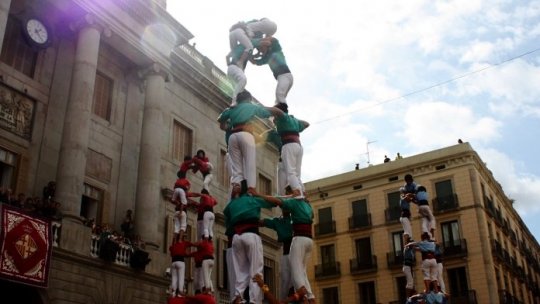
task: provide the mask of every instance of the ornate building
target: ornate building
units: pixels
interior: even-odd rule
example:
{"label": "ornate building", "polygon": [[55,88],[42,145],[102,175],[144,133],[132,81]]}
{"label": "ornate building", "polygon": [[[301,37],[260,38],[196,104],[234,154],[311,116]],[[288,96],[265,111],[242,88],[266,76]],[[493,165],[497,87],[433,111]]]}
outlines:
{"label": "ornate building", "polygon": [[[227,200],[229,179],[225,169],[226,144],[215,118],[230,104],[230,86],[224,74],[211,61],[188,44],[193,35],[165,11],[166,0],[0,0],[0,184],[2,190],[33,197],[41,197],[43,188],[52,181],[56,184],[53,200],[60,203],[62,219],[53,221],[53,248],[46,288],[31,287],[0,278],[0,291],[16,291],[22,303],[164,303],[169,280],[164,273],[170,262],[168,248],[172,239],[171,220],[174,207],[169,201],[178,168],[185,155],[193,155],[198,148],[205,150],[215,168],[212,193],[219,201],[215,231],[216,263],[213,272],[218,299],[225,302],[227,279],[223,252],[226,247],[221,210]],[[132,265],[132,245],[122,243],[110,262],[99,258],[99,238],[87,223],[119,229],[127,209],[134,210],[135,232],[142,241],[151,261],[148,265]],[[272,145],[260,145],[257,156],[258,190],[269,194],[275,179],[277,151]],[[265,280],[273,287],[278,271],[276,262],[280,254],[270,231],[262,237],[265,245]],[[189,177],[194,191],[202,190],[202,177],[190,173]],[[194,213],[189,216],[189,227],[195,227]]]}
{"label": "ornate building", "polygon": [[[508,198],[485,164],[467,142],[457,145],[381,164],[310,182],[305,185],[315,212],[315,246],[311,261],[309,278],[321,303],[360,303],[364,304],[387,303],[405,303],[405,277],[402,272],[403,260],[402,226],[400,222],[399,188],[403,185],[405,174],[412,174],[416,183],[426,187],[431,199],[430,206],[434,213],[437,225],[435,236],[444,249],[444,281],[452,303],[522,303],[531,304],[540,302],[540,247],[513,207],[513,201]],[[416,206],[411,206],[414,239],[419,241],[421,232],[420,221]],[[415,283],[417,290],[423,290],[423,284],[419,259],[417,255]]]}

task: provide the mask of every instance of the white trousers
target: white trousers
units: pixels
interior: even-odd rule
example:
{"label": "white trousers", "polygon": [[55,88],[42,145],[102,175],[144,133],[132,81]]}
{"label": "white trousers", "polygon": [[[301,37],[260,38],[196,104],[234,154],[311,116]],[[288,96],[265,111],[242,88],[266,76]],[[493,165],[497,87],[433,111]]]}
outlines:
{"label": "white trousers", "polygon": [[176,211],[173,218],[174,228],[174,233],[178,234],[182,229],[182,231],[186,231],[187,225],[187,215],[185,211]]}
{"label": "white trousers", "polygon": [[414,289],[414,281],[411,266],[408,266],[404,265],[402,269],[403,273],[405,274],[406,282],[406,288],[409,289]]}
{"label": "white trousers", "polygon": [[211,291],[213,292],[214,290],[212,282],[212,277],[211,277],[214,264],[214,260],[212,259],[204,259],[202,263],[202,276],[203,286],[206,287],[207,291]]}
{"label": "white trousers", "polygon": [[444,293],[446,293],[445,282],[444,283],[443,272],[443,264],[441,263],[437,263],[438,274],[437,279],[438,277],[438,283],[440,287],[440,290]]}
{"label": "white trousers", "polygon": [[[231,197],[232,193],[232,174],[233,176],[232,162],[230,158],[229,148],[227,151],[225,155],[225,164],[227,171],[227,172],[229,179],[229,186],[227,199],[229,199]],[[228,146],[228,141],[227,144]]]}
{"label": "white trousers", "polygon": [[306,265],[311,255],[313,248],[313,240],[308,237],[298,236],[294,236],[292,240],[289,256],[290,265],[293,284],[296,290],[303,286],[307,289],[307,296],[309,300],[315,298],[313,293],[307,276],[306,269]]}
{"label": "white trousers", "polygon": [[278,186],[277,193],[280,197],[285,195],[285,189],[288,184],[287,179],[287,175],[283,161],[279,161],[278,164],[278,180],[277,182]]}
{"label": "white trousers", "polygon": [[287,73],[279,75],[278,74],[275,96],[276,94],[276,104],[279,103],[284,103],[288,102],[286,100],[288,93],[292,87],[293,83],[293,77],[292,73]]}
{"label": "white trousers", "polygon": [[213,239],[213,229],[215,218],[214,212],[206,211],[203,216],[203,234],[205,238],[212,237]]}
{"label": "white trousers", "polygon": [[232,247],[226,249],[226,260],[227,266],[228,282],[228,286],[230,298],[231,303],[234,300],[235,296],[235,291],[236,275],[234,266],[233,255],[233,251]]}
{"label": "white trousers", "polygon": [[249,292],[250,302],[259,304],[262,303],[263,298],[263,294],[257,283],[252,280],[256,274],[263,275],[263,267],[264,267],[262,242],[260,236],[257,234],[249,232],[239,235],[234,235],[232,244],[233,252],[233,258],[236,278],[235,291],[235,296],[242,296],[245,290],[249,285]]}
{"label": "white trousers", "polygon": [[289,255],[282,255],[280,259],[280,286],[279,299],[284,299],[288,297],[288,293],[289,289],[293,286],[292,282]]}
{"label": "white trousers", "polygon": [[171,289],[173,292],[177,290],[182,293],[184,292],[185,270],[185,263],[182,261],[176,261],[172,263],[171,268]]}
{"label": "white trousers", "polygon": [[206,175],[203,180],[203,188],[210,192],[210,185],[213,180],[213,175],[214,174],[210,173]]}
{"label": "white trousers", "polygon": [[436,229],[436,222],[429,205],[422,205],[418,207],[419,214],[422,216],[422,232],[426,232],[430,233],[431,229]]}
{"label": "white trousers", "polygon": [[286,173],[288,186],[289,184],[293,190],[299,189],[303,195],[304,189],[303,184],[301,180],[301,171],[303,152],[303,147],[298,143],[288,143],[282,146],[281,157]]}
{"label": "white trousers", "polygon": [[437,263],[435,259],[424,259],[422,262],[422,270],[424,278],[424,280],[437,281],[438,275],[438,268]]}
{"label": "white trousers", "polygon": [[233,94],[232,98],[233,104],[235,104],[237,95],[245,89],[247,83],[247,79],[245,74],[243,70],[239,67],[234,64],[230,64],[227,69],[227,75],[233,87]]}
{"label": "white trousers", "polygon": [[237,28],[229,32],[229,37],[230,47],[231,51],[234,50],[238,43],[244,46],[246,50],[251,50],[253,49],[253,45],[248,35],[244,30],[240,28]]}
{"label": "white trousers", "polygon": [[407,235],[411,238],[413,238],[412,229],[411,223],[409,218],[407,217],[400,217],[400,221],[402,225],[404,233],[402,234]]}
{"label": "white trousers", "polygon": [[229,152],[231,160],[233,173],[232,178],[232,183],[236,183],[240,184],[244,178],[247,182],[247,186],[255,188],[256,184],[256,147],[253,135],[248,132],[235,132],[229,138]]}

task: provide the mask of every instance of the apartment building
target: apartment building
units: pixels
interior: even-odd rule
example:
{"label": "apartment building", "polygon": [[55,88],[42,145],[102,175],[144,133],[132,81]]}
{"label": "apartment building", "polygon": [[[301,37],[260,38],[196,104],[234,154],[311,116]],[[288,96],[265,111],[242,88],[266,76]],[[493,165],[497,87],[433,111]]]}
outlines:
{"label": "apartment building", "polygon": [[[444,252],[444,281],[452,303],[524,303],[531,304],[540,302],[540,247],[513,207],[513,200],[507,196],[486,165],[468,142],[380,164],[309,182],[305,185],[315,213],[315,246],[309,269],[310,282],[321,303],[355,303],[368,304],[385,303],[396,304],[405,302],[405,278],[402,272],[403,253],[402,226],[400,222],[399,189],[404,183],[404,175],[412,174],[416,183],[426,187],[430,197],[430,206],[436,218],[436,240],[442,245]],[[416,206],[411,206],[413,233],[415,240],[420,240],[421,225]],[[418,255],[415,270],[415,288],[420,291],[424,288]]]}

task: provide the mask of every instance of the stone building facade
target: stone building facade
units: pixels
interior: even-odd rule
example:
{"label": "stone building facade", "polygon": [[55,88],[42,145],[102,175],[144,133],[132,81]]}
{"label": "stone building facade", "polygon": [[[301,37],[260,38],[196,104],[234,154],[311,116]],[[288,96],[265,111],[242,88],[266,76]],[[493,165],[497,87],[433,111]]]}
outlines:
{"label": "stone building facade", "polygon": [[[315,246],[309,269],[309,278],[321,303],[389,303],[396,304],[405,302],[405,278],[402,272],[403,260],[402,226],[400,222],[399,189],[404,183],[404,176],[411,173],[415,182],[426,187],[430,198],[429,203],[436,220],[435,238],[442,246],[444,251],[443,266],[446,291],[451,294],[450,303],[540,303],[540,246],[513,207],[513,201],[506,196],[501,186],[468,142],[456,145],[310,182],[305,185],[315,212]],[[411,205],[413,236],[416,241],[420,239],[421,225],[417,207]],[[418,291],[424,290],[423,278],[420,269],[420,256],[416,256],[415,284]]]}
{"label": "stone building facade", "polygon": [[[230,103],[231,88],[224,73],[215,67],[211,60],[188,44],[193,35],[166,11],[166,0],[113,0],[109,1],[79,0],[0,0],[0,187],[31,196],[41,196],[43,187],[53,180],[56,184],[54,200],[61,204],[62,220],[54,224],[55,244],[48,289],[37,289],[1,281],[2,289],[19,290],[31,303],[164,303],[169,279],[163,275],[171,260],[168,253],[172,232],[171,217],[175,207],[169,202],[178,167],[185,155],[193,155],[197,149],[204,149],[215,167],[212,193],[219,201],[215,230],[216,264],[214,272],[218,298],[224,301],[227,281],[223,253],[226,247],[222,211],[227,199],[229,181],[225,168],[226,138],[215,119]],[[128,256],[109,264],[96,257],[96,239],[87,223],[91,220],[119,231],[126,209],[134,210],[135,232],[144,242],[151,261],[142,272],[129,267]],[[273,187],[278,156],[272,145],[259,145],[257,152],[258,189],[268,193]],[[265,278],[274,285],[278,271],[279,250],[271,232],[263,230],[265,249]],[[202,178],[198,175],[188,174],[194,191],[202,190]],[[34,18],[44,25],[25,34],[28,21]],[[188,225],[195,228],[195,216],[192,211]]]}

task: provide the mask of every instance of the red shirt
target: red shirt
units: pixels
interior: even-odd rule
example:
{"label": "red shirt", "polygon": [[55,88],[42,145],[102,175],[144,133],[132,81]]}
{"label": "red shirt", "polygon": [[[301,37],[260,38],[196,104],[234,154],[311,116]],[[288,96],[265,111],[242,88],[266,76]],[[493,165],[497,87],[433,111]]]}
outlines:
{"label": "red shirt", "polygon": [[195,262],[202,262],[203,260],[211,257],[212,259],[214,256],[214,249],[213,242],[211,241],[207,241],[203,240],[197,244],[197,251],[192,254],[193,258],[194,258]]}
{"label": "red shirt", "polygon": [[207,194],[201,194],[199,203],[197,207],[197,210],[199,214],[204,214],[205,211],[213,211],[213,207],[217,205],[217,200],[213,197]]}
{"label": "red shirt", "polygon": [[193,160],[197,166],[193,167],[192,172],[195,173],[199,170],[204,174],[209,173],[208,160],[208,158],[206,157],[202,158],[194,157]]}
{"label": "red shirt", "polygon": [[185,257],[189,255],[187,251],[188,248],[192,245],[190,242],[186,241],[179,241],[181,242],[177,242],[170,246],[169,250],[172,257],[173,256],[181,256]]}

